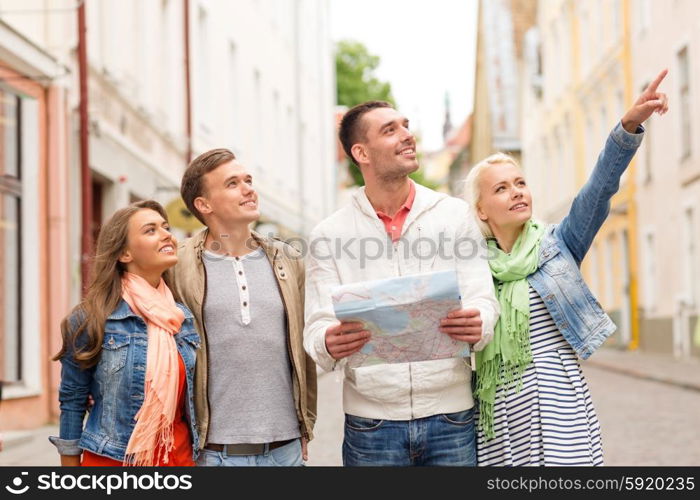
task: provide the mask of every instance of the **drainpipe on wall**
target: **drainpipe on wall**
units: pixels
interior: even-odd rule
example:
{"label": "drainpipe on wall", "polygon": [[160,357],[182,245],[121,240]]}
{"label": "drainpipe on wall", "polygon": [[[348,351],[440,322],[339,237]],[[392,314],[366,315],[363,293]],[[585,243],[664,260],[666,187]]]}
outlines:
{"label": "drainpipe on wall", "polygon": [[[637,161],[633,157],[628,168],[627,186],[628,190],[627,196],[629,209],[627,213],[628,243],[629,253],[628,270],[630,276],[629,289],[631,338],[627,349],[634,350],[639,348],[640,339],[639,288],[639,243],[638,230],[636,173]],[[633,78],[632,59],[632,6],[629,0],[623,0],[621,7],[623,14],[623,63],[625,94],[625,101],[629,106],[635,99]]]}
{"label": "drainpipe on wall", "polygon": [[191,91],[190,51],[190,4],[189,0],[183,0],[184,8],[184,53],[185,87],[186,139],[187,143],[186,148],[186,161],[188,165],[192,159],[192,120],[191,116],[192,112]]}
{"label": "drainpipe on wall", "polygon": [[80,161],[81,195],[81,212],[82,216],[81,233],[81,293],[83,297],[89,284],[90,264],[93,243],[92,238],[92,179],[89,161],[88,99],[88,86],[87,82],[88,74],[87,51],[85,2],[82,2],[78,8],[78,46],[79,90],[80,97],[79,106],[79,120],[80,124],[79,133]]}

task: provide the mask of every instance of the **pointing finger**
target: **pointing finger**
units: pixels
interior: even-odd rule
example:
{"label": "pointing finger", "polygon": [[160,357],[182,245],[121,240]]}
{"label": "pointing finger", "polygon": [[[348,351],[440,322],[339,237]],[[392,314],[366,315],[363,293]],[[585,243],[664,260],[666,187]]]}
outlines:
{"label": "pointing finger", "polygon": [[663,69],[665,70],[661,71],[654,81],[650,83],[648,87],[647,86],[647,91],[654,93],[655,93],[658,87],[668,73],[668,69]]}

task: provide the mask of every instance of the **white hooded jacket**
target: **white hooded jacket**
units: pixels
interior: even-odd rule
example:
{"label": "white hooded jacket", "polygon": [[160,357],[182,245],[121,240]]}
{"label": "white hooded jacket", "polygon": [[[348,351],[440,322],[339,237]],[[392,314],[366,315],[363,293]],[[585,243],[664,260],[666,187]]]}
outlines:
{"label": "white hooded jacket", "polygon": [[[415,200],[403,226],[401,240],[392,244],[383,225],[362,188],[355,193],[350,203],[318,224],[311,233],[306,261],[306,284],[304,346],[308,354],[327,372],[337,367],[325,346],[325,331],[336,322],[330,292],[334,287],[343,284],[453,269],[457,270],[463,308],[479,308],[483,325],[482,340],[473,346],[473,350],[481,350],[491,339],[499,311],[492,278],[486,258],[488,251],[468,204],[459,199],[416,185]],[[343,397],[345,413],[366,418],[397,420],[407,420],[466,410],[474,405],[471,389],[471,370],[466,359],[454,358],[420,362],[385,364],[355,368],[345,367]]]}

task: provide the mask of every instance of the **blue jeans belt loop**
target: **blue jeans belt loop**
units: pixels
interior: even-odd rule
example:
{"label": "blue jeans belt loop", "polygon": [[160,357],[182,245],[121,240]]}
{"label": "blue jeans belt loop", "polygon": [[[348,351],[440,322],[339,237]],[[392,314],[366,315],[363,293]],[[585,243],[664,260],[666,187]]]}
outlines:
{"label": "blue jeans belt loop", "polygon": [[223,444],[207,443],[205,449],[213,451],[220,452],[225,456],[238,456],[259,455],[265,453],[267,446],[267,451],[270,451],[288,444],[294,441],[296,439],[291,439],[283,441],[278,441],[270,443],[250,443],[228,444]]}

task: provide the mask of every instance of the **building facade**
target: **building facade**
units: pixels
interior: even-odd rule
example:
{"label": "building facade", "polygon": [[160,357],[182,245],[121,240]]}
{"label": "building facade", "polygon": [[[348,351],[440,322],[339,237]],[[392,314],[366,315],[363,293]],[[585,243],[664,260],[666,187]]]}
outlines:
{"label": "building facade", "polygon": [[534,193],[536,215],[550,222],[558,222],[567,213],[572,200],[587,179],[611,129],[659,71],[667,67],[670,71],[660,90],[670,96],[671,112],[663,117],[655,115],[646,122],[647,133],[642,145],[622,179],[619,193],[612,199],[610,216],[598,234],[582,266],[587,283],[619,327],[609,344],[686,357],[699,354],[693,339],[698,315],[697,203],[700,198],[698,140],[690,118],[699,107],[693,92],[699,69],[693,65],[692,52],[699,42],[697,16],[699,8],[693,1],[664,3],[650,0],[595,0],[584,2],[559,0],[538,2],[537,27],[526,35],[526,67],[523,80],[523,164]]}
{"label": "building facade", "polygon": [[[533,185],[535,214],[548,222],[559,222],[567,213],[575,195],[587,180],[607,136],[632,100],[631,61],[629,23],[629,4],[627,0],[599,0],[588,2],[575,2],[568,0],[538,2],[536,29],[528,35],[527,82],[523,87],[525,107],[522,134],[524,139],[523,166]],[[612,342],[624,346],[635,346],[638,339],[637,296],[636,207],[634,201],[634,176],[635,160],[623,178],[620,190],[612,201],[610,216],[596,238],[582,266],[585,277],[594,293],[618,325],[618,330]]]}
{"label": "building facade", "polygon": [[639,217],[638,245],[640,249],[640,348],[684,357],[700,355],[700,349],[693,339],[700,307],[700,254],[698,248],[700,241],[700,131],[694,117],[700,110],[697,90],[700,79],[700,67],[697,63],[700,49],[700,5],[690,0],[678,0],[666,3],[649,0],[631,0],[632,77],[634,93],[640,93],[662,68],[669,68],[669,73],[660,90],[669,95],[670,113],[660,117],[655,115],[645,124],[648,134],[638,154],[636,199]]}
{"label": "building facade", "polygon": [[[119,208],[139,199],[151,198],[177,208],[180,178],[190,158],[213,147],[229,147],[252,173],[259,194],[265,232],[285,236],[303,236],[335,207],[334,73],[327,0],[243,0],[163,0],[144,2],[5,0],[0,3],[0,261],[0,318],[0,378],[4,383],[0,429],[25,429],[44,424],[57,416],[57,391],[60,367],[48,359],[60,348],[59,320],[79,301],[81,292],[81,194],[84,188],[80,175],[78,23],[76,5],[84,4],[86,24],[90,186],[92,219],[91,236],[96,237],[101,223]],[[178,237],[188,232],[180,227]]]}
{"label": "building facade", "polygon": [[524,37],[526,32],[535,22],[536,0],[481,0],[479,4],[474,106],[473,113],[473,126],[468,153],[472,165],[497,151],[510,154],[519,160],[522,148],[520,133],[521,122],[527,118],[522,109],[521,82],[522,74]]}

